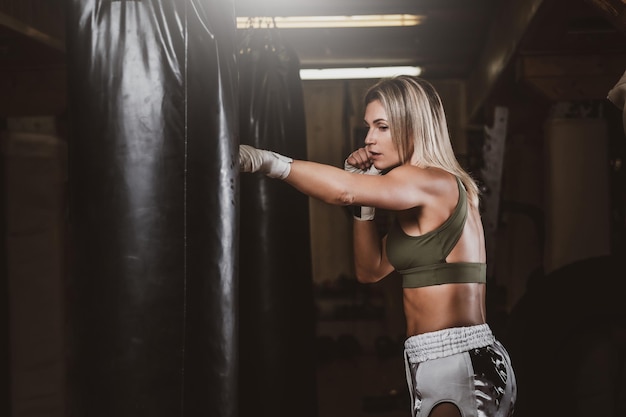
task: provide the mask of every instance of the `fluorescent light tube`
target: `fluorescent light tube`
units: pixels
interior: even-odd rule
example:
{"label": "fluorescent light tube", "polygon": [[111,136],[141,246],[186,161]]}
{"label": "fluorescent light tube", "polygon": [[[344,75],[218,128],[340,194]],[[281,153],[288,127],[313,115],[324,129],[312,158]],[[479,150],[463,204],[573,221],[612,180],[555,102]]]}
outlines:
{"label": "fluorescent light tube", "polygon": [[406,14],[396,14],[394,15],[363,15],[341,16],[303,16],[271,17],[267,16],[261,17],[237,17],[237,29],[243,29],[254,27],[273,27],[275,22],[276,27],[280,29],[309,28],[340,28],[365,27],[415,26],[421,24],[424,20],[426,16]]}
{"label": "fluorescent light tube", "polygon": [[364,79],[389,77],[397,75],[408,75],[417,76],[421,74],[421,68],[409,66],[397,66],[393,67],[372,67],[350,68],[334,68],[312,69],[300,69],[300,78],[303,80],[317,80],[340,79]]}

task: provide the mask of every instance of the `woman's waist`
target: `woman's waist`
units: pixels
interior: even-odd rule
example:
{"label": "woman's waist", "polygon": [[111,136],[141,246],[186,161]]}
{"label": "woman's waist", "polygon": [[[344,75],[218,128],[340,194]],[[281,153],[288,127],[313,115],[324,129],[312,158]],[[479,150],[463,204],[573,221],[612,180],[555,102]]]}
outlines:
{"label": "woman's waist", "polygon": [[405,357],[408,362],[413,363],[417,363],[440,358],[471,350],[485,347],[494,344],[496,339],[487,323],[477,325],[469,326],[452,327],[408,337],[405,341],[404,345]]}
{"label": "woman's waist", "polygon": [[436,286],[404,289],[404,309],[407,331],[407,336],[411,336],[450,328],[480,325],[486,323],[485,304],[485,284],[445,284]]}
{"label": "woman's waist", "polygon": [[477,326],[485,324],[487,322],[481,317],[470,318],[466,316],[460,317],[442,317],[435,319],[418,319],[407,317],[406,320],[406,337],[417,336],[422,334],[435,332],[452,328]]}

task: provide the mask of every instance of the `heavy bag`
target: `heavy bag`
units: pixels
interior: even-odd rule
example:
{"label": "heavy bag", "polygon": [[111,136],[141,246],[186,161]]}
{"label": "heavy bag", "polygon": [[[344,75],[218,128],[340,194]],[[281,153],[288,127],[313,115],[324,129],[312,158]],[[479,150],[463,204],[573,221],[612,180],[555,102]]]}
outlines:
{"label": "heavy bag", "polygon": [[[243,175],[241,179],[240,280],[240,393],[247,399],[240,404],[242,415],[303,416],[316,416],[315,353],[315,321],[313,301],[308,198],[283,182],[260,175]],[[298,58],[294,52],[278,38],[277,29],[248,29],[242,36],[239,54],[241,143],[275,151],[299,159],[306,159],[306,128]]]}
{"label": "heavy bag", "polygon": [[69,159],[71,254],[68,298],[69,322],[69,415],[111,417],[236,416],[236,288],[238,232],[238,179],[237,156],[238,121],[235,18],[232,0],[145,0],[141,1],[69,0],[67,32],[70,97],[70,138]]}

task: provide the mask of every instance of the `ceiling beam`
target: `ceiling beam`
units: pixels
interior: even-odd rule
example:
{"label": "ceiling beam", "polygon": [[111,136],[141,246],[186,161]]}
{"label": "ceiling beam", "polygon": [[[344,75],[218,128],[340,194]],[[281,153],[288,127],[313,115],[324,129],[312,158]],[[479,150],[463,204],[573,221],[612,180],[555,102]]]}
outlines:
{"label": "ceiling beam", "polygon": [[549,100],[556,101],[597,100],[605,99],[609,91],[624,71],[624,55],[558,55],[539,56],[525,56],[520,59],[519,75],[524,81]]}
{"label": "ceiling beam", "polygon": [[607,19],[610,22],[619,30],[626,33],[626,2],[623,0],[585,0],[585,2],[600,10]]}
{"label": "ceiling beam", "polygon": [[21,35],[59,51],[65,52],[65,44],[62,40],[58,39],[39,30],[6,13],[0,12],[0,26],[7,28]]}
{"label": "ceiling beam", "polygon": [[505,70],[514,56],[523,37],[541,5],[550,0],[511,0],[501,7],[497,16],[493,21],[486,40],[485,45],[474,70],[470,75],[467,81],[467,101],[468,121],[474,121],[487,98],[501,75]]}

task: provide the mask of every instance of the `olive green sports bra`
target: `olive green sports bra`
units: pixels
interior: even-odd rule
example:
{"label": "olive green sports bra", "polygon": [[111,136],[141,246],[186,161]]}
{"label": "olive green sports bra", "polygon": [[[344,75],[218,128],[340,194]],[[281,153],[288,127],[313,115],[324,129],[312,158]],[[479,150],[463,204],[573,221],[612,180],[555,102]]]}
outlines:
{"label": "olive green sports bra", "polygon": [[461,182],[457,177],[459,191],[459,198],[456,208],[449,218],[437,229],[419,236],[409,236],[402,229],[397,219],[392,223],[387,237],[386,246],[387,256],[390,262],[403,278],[403,287],[408,288],[422,287],[448,283],[486,283],[486,263],[463,262],[447,263],[445,259],[457,243],[463,230],[467,216],[467,194]]}

